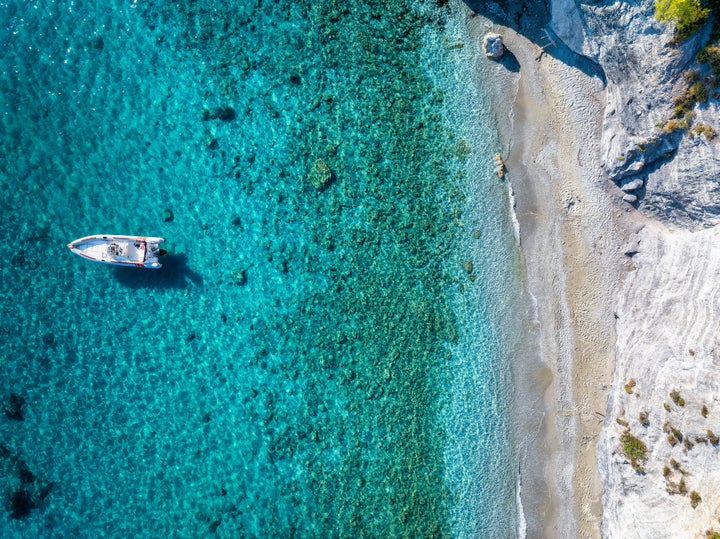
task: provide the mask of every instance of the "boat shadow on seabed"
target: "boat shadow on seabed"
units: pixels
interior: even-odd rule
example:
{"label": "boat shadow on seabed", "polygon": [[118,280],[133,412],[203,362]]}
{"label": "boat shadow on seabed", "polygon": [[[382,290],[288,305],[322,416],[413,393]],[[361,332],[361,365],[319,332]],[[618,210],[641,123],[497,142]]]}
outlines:
{"label": "boat shadow on seabed", "polygon": [[113,275],[119,283],[127,287],[137,289],[143,288],[174,289],[186,288],[191,285],[202,285],[203,281],[201,275],[190,268],[187,263],[187,254],[167,254],[161,257],[162,268],[155,270],[146,270],[130,267],[112,267]]}

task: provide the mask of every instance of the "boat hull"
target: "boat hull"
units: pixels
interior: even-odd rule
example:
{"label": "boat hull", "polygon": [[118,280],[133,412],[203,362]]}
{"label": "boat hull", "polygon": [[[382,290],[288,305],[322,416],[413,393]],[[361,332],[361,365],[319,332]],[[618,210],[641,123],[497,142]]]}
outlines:
{"label": "boat hull", "polygon": [[162,237],[154,237],[118,235],[102,234],[80,238],[68,244],[68,248],[77,255],[92,261],[108,265],[154,269],[162,268],[159,258],[161,253],[160,244],[165,241]]}

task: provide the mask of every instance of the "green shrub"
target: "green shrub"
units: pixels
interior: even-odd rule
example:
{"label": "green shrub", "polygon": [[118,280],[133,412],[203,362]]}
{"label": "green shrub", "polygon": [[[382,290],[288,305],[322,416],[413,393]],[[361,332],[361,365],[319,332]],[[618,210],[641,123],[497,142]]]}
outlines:
{"label": "green shrub", "polygon": [[641,411],[639,414],[639,418],[640,424],[644,427],[648,427],[650,423],[649,420],[649,413],[646,411]]}
{"label": "green shrub", "polygon": [[705,418],[707,418],[708,414],[708,409],[706,405],[703,405],[701,411],[702,416]]}
{"label": "green shrub", "polygon": [[[683,130],[688,130],[689,126],[688,122],[683,119],[669,119],[662,128],[665,133],[671,133],[678,129]],[[669,411],[669,407],[668,403],[664,403],[667,410]]]}
{"label": "green shrub", "polygon": [[673,401],[676,405],[681,406],[681,407],[685,405],[685,401],[684,400],[680,395],[678,391],[674,389],[674,390],[670,392],[670,396]]}
{"label": "green shrub", "polygon": [[620,440],[624,451],[631,464],[636,471],[642,471],[641,463],[646,459],[647,453],[647,447],[644,442],[629,432],[621,434]]}
{"label": "green shrub", "polygon": [[700,80],[700,72],[696,70],[689,70],[684,73],[684,74],[686,81],[690,84],[694,83]]}
{"label": "green shrub", "polygon": [[678,488],[679,493],[684,494],[688,493],[687,492],[687,488],[686,483],[684,478],[685,477],[681,478],[677,486]]}
{"label": "green shrub", "polygon": [[708,429],[707,431],[707,435],[709,440],[711,444],[716,446],[719,444],[720,440],[713,432],[712,430]]}
{"label": "green shrub", "polygon": [[708,98],[708,89],[706,85],[703,81],[699,81],[692,84],[689,89],[690,94],[696,103],[705,103]]}
{"label": "green shrub", "polygon": [[711,125],[700,123],[693,126],[693,127],[690,131],[691,136],[704,136],[709,141],[713,139],[718,135],[716,131]]}
{"label": "green shrub", "polygon": [[680,38],[687,38],[700,28],[707,18],[709,14],[709,10],[703,7],[698,0],[655,0],[655,16],[659,21],[668,22],[673,21],[676,25],[677,33]]}
{"label": "green shrub", "polygon": [[702,499],[700,495],[697,491],[691,491],[690,496],[690,502],[693,509],[695,509],[702,500]]}
{"label": "green shrub", "polygon": [[[682,119],[689,123],[692,119],[694,115],[692,110],[696,102],[695,94],[702,96],[702,88],[704,85],[695,89],[693,93],[689,87],[681,94],[673,98],[674,108],[674,118],[678,119]],[[705,86],[705,91],[707,94],[707,89]],[[705,95],[705,99],[707,99],[707,95]],[[691,87],[695,87],[695,84]]]}
{"label": "green shrub", "polygon": [[698,53],[697,58],[698,62],[703,63],[708,63],[712,71],[716,76],[720,76],[720,45],[716,43],[712,45],[708,45]]}

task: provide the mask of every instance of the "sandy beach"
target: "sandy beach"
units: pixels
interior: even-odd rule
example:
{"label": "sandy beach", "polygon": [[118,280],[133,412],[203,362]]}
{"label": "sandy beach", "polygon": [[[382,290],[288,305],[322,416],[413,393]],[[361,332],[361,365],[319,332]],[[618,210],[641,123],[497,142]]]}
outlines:
{"label": "sandy beach", "polygon": [[598,148],[603,95],[601,83],[549,54],[540,55],[537,47],[508,28],[500,28],[521,67],[518,90],[513,106],[514,125],[508,167],[517,203],[516,211],[520,224],[523,252],[527,265],[528,289],[537,301],[540,331],[539,354],[553,375],[545,396],[544,446],[548,459],[544,474],[550,492],[543,532],[546,537],[600,537],[601,491],[595,455],[596,442],[602,425],[614,365],[613,292],[617,284],[621,261],[618,247],[621,242],[617,219],[621,215],[612,201],[599,169]]}
{"label": "sandy beach", "polygon": [[[519,66],[517,73],[507,74],[508,59],[496,65],[498,80],[504,80],[511,132],[506,134],[508,151],[506,163],[516,202],[515,210],[520,226],[521,248],[526,265],[528,290],[537,304],[536,323],[532,333],[541,367],[531,378],[537,391],[544,391],[544,420],[538,438],[528,446],[521,468],[523,479],[523,506],[528,524],[528,537],[600,537],[602,505],[595,446],[604,421],[614,366],[614,296],[625,264],[621,248],[627,227],[627,212],[616,201],[615,187],[602,174],[599,162],[599,146],[604,98],[602,81],[572,66],[572,53],[560,46],[550,47],[543,55],[538,46],[511,28],[494,25],[491,30],[501,34],[507,49]],[[469,19],[472,34],[481,41],[490,23],[479,16]]]}

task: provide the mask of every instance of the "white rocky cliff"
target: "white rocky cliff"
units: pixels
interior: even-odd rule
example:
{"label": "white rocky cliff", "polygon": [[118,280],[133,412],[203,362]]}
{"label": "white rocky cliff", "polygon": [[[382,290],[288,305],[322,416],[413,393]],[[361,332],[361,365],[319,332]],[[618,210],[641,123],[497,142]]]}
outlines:
{"label": "white rocky cliff", "polygon": [[[602,534],[606,537],[704,537],[708,531],[720,531],[720,330],[720,152],[720,139],[666,128],[674,113],[673,99],[688,88],[684,73],[691,68],[708,77],[708,67],[697,64],[694,58],[708,37],[709,24],[694,37],[680,44],[673,42],[673,27],[654,20],[654,0],[588,3],[558,0],[552,2],[553,30],[570,48],[600,65],[606,77],[606,102],[600,154],[606,175],[621,188],[617,195],[640,210],[632,218],[638,225],[625,250],[628,264],[623,268],[616,307],[616,364],[605,424],[598,445],[598,460],[603,486]],[[695,104],[693,122],[709,125],[720,132],[720,107],[713,97],[705,104]]]}
{"label": "white rocky cliff", "polygon": [[[718,328],[720,321],[720,236],[714,229],[696,232],[669,230],[657,223],[649,223],[636,234],[628,246],[628,264],[616,313],[617,361],[607,420],[598,445],[598,460],[604,483],[603,535],[607,537],[704,537],[707,530],[720,531],[720,451],[717,437],[720,433],[720,348]],[[646,458],[637,460],[635,469],[623,449],[622,436],[628,433],[642,441],[647,449]]]}
{"label": "white rocky cliff", "polygon": [[[680,42],[674,41],[674,26],[654,20],[654,0],[633,0],[622,2],[606,0],[590,3],[568,0],[552,1],[553,30],[570,48],[600,65],[607,80],[607,102],[602,139],[602,156],[603,166],[609,177],[625,191],[627,201],[664,220],[685,228],[694,229],[710,226],[720,222],[720,141],[680,129],[668,130],[668,122],[674,115],[674,99],[688,87],[684,74],[689,69],[698,70],[703,78],[709,74],[708,68],[695,62],[696,54],[704,44],[710,30],[709,23],[690,39]],[[717,100],[695,106],[693,124],[718,124]]]}

